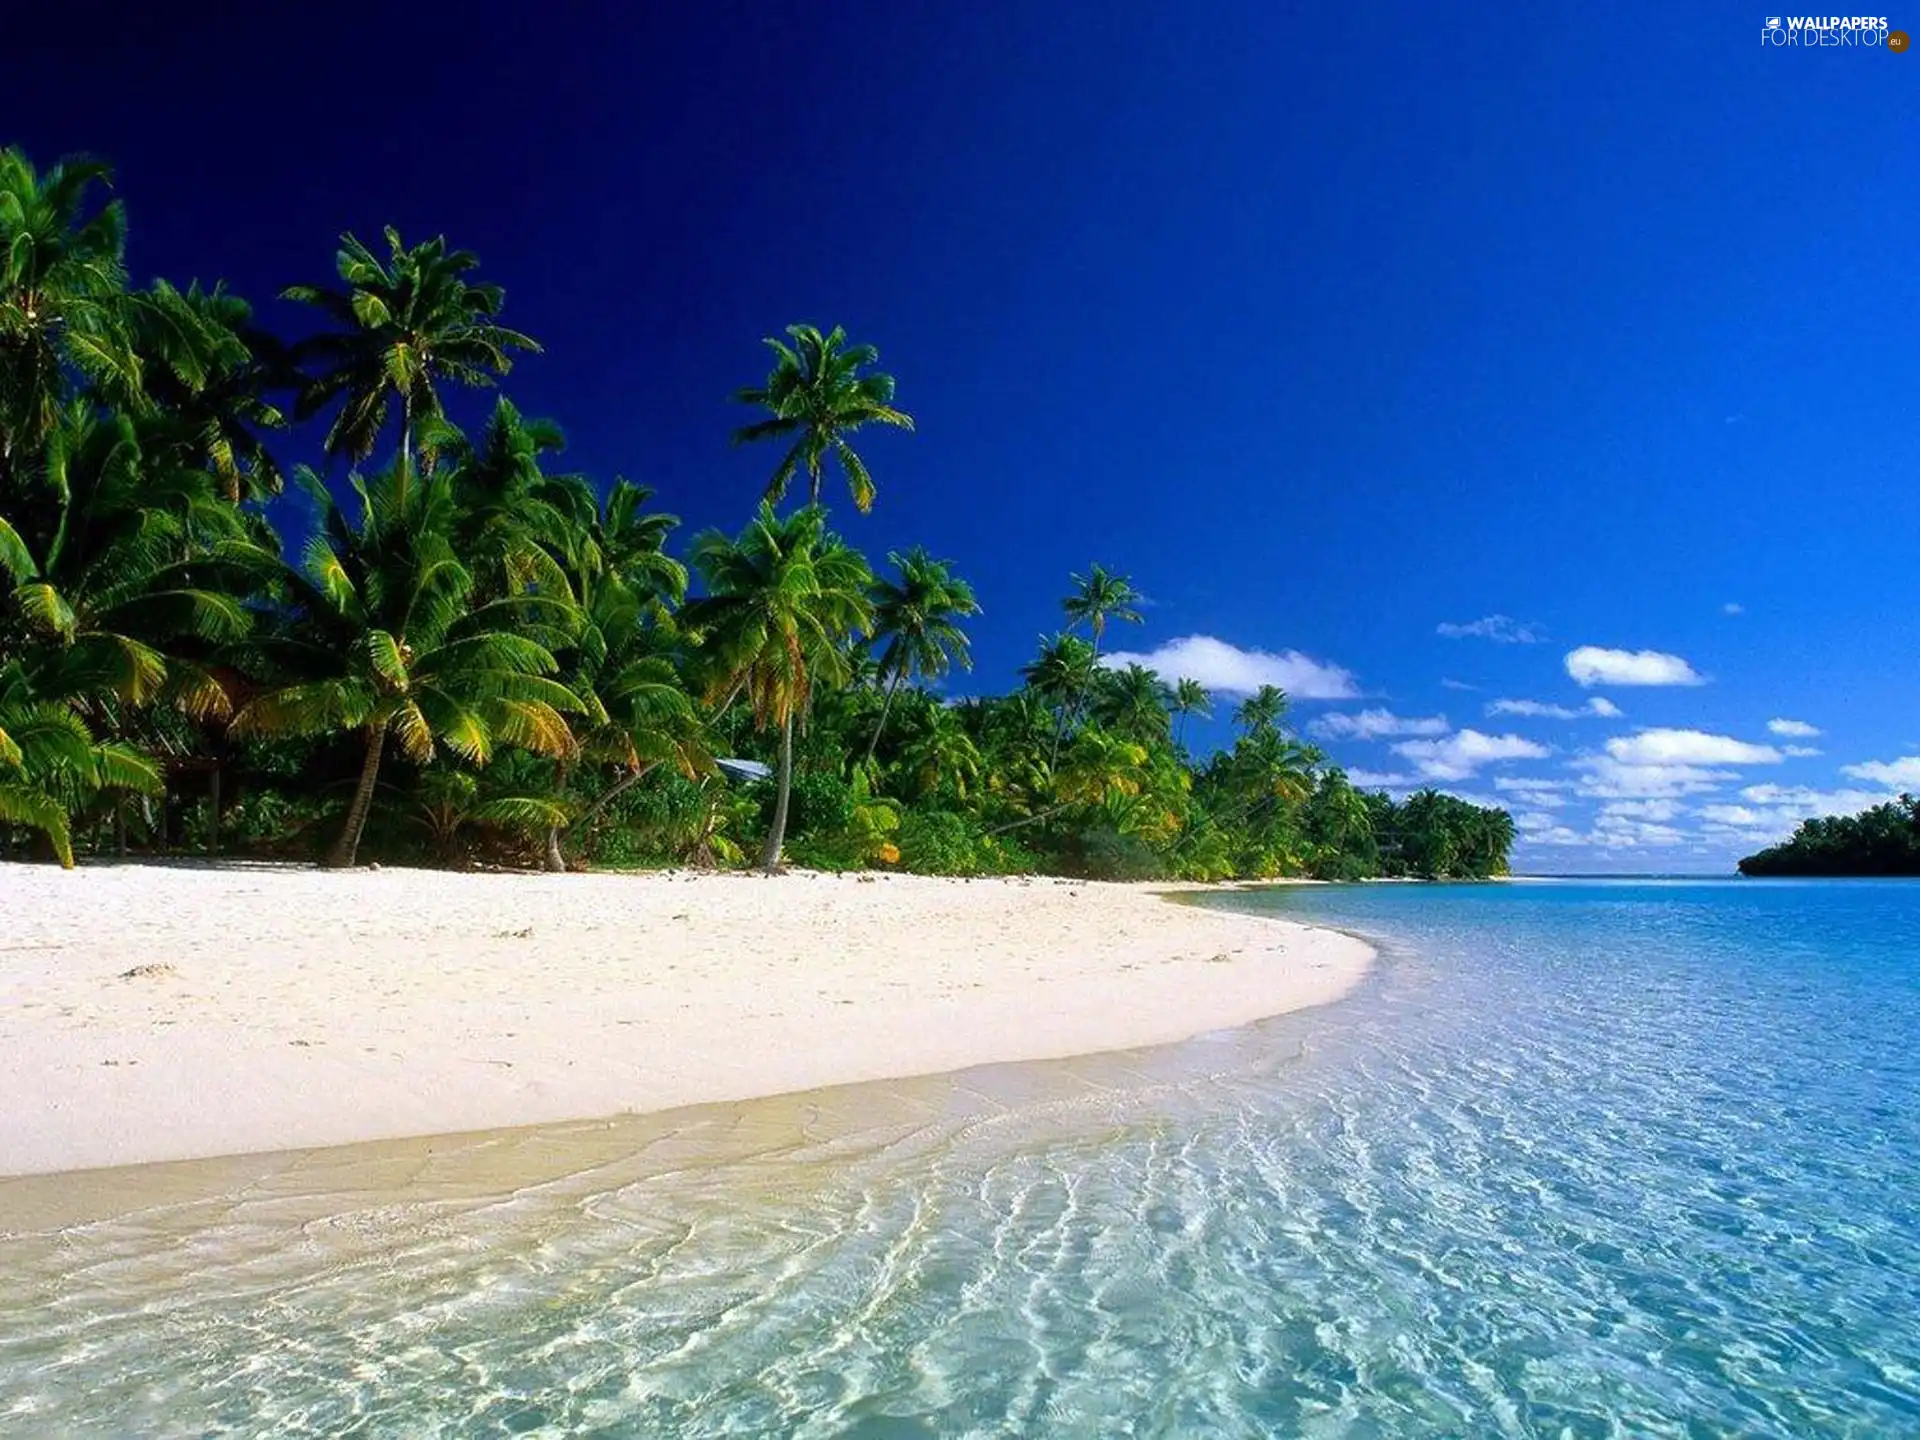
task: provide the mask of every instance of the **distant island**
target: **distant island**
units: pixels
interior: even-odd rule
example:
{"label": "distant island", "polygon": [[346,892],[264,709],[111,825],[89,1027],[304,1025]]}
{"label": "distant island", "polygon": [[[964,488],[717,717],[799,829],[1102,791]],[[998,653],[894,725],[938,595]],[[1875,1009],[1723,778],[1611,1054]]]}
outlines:
{"label": "distant island", "polygon": [[1813,818],[1803,821],[1790,839],[1738,861],[1740,873],[1750,876],[1920,876],[1920,799],[1907,794],[1852,816]]}

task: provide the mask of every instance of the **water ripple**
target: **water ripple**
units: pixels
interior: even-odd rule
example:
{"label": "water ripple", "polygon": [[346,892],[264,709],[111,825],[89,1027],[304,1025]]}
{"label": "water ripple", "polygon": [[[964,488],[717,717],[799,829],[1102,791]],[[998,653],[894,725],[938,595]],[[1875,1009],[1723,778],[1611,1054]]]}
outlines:
{"label": "water ripple", "polygon": [[[326,1167],[244,1175],[196,1206],[156,1206],[0,1241],[12,1286],[0,1303],[0,1430],[10,1434],[902,1436],[1873,1436],[1920,1433],[1920,1115],[1918,891],[1881,887],[1540,887],[1290,893],[1254,902],[1325,916],[1383,938],[1390,957],[1365,994],[1338,1007],[1152,1056],[981,1074],[925,1086],[801,1101],[779,1125],[718,1111],[650,1130],[609,1130],[594,1158],[540,1166],[506,1187],[394,1187]],[[392,1160],[415,1180],[458,1155]]]}

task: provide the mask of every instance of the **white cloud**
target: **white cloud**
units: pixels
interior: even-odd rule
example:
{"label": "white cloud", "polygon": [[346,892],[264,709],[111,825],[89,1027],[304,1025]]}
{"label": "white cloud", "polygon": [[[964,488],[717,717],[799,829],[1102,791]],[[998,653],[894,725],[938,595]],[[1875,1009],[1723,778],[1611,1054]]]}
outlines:
{"label": "white cloud", "polygon": [[1417,786],[1416,777],[1407,774],[1380,772],[1363,769],[1353,769],[1345,772],[1350,784],[1359,789],[1379,789],[1396,790]]}
{"label": "white cloud", "polygon": [[1547,748],[1517,735],[1492,736],[1472,729],[1464,729],[1443,739],[1404,741],[1392,747],[1395,752],[1414,762],[1421,775],[1432,779],[1457,780],[1471,776],[1483,765],[1503,760],[1544,758],[1549,752]]}
{"label": "white cloud", "polygon": [[1565,663],[1566,671],[1577,683],[1588,687],[1599,684],[1623,686],[1690,686],[1707,683],[1683,658],[1663,652],[1618,650],[1588,645],[1579,647],[1567,653]]}
{"label": "white cloud", "polygon": [[1487,704],[1486,713],[1490,715],[1503,715],[1570,720],[1588,717],[1619,718],[1623,712],[1612,702],[1599,695],[1589,699],[1582,707],[1574,708],[1552,703],[1521,699],[1497,699]]}
{"label": "white cloud", "polygon": [[1798,738],[1811,738],[1819,736],[1822,732],[1818,727],[1801,720],[1775,717],[1768,722],[1768,730],[1775,735]]}
{"label": "white cloud", "polygon": [[1355,698],[1359,693],[1354,675],[1340,666],[1315,659],[1296,650],[1274,652],[1241,648],[1212,636],[1194,635],[1176,639],[1149,652],[1114,652],[1102,657],[1102,666],[1119,669],[1136,662],[1152,670],[1169,683],[1189,678],[1222,695],[1250,695],[1266,684],[1277,685],[1297,700],[1331,700]]}
{"label": "white cloud", "polygon": [[1920,755],[1901,757],[1889,762],[1871,761],[1841,767],[1842,773],[1852,778],[1893,786],[1920,786]]}
{"label": "white cloud", "polygon": [[1744,614],[1744,607],[1739,602],[1725,602],[1721,608],[1723,614],[1730,616],[1738,616]]}
{"label": "white cloud", "polygon": [[1782,807],[1794,810],[1797,817],[1851,814],[1894,798],[1892,792],[1849,789],[1823,791],[1804,786],[1783,786],[1775,784],[1760,784],[1742,788],[1740,797],[1754,804]]}
{"label": "white cloud", "polygon": [[1664,798],[1701,793],[1717,789],[1725,782],[1739,778],[1736,771],[1712,769],[1696,765],[1627,763],[1610,755],[1591,755],[1572,761],[1573,767],[1585,773],[1580,788],[1582,794],[1601,799]]}
{"label": "white cloud", "polygon": [[1315,733],[1328,738],[1372,739],[1395,736],[1429,736],[1446,734],[1450,727],[1445,716],[1409,717],[1398,716],[1383,708],[1370,708],[1354,714],[1332,712],[1316,720],[1308,727]]}
{"label": "white cloud", "polygon": [[1532,622],[1519,622],[1503,614],[1493,614],[1470,622],[1442,622],[1435,628],[1439,635],[1448,638],[1483,638],[1497,643],[1518,644],[1539,643],[1547,638],[1543,628]]}
{"label": "white cloud", "polygon": [[1783,754],[1789,757],[1798,758],[1817,757],[1825,752],[1816,747],[1797,745],[1787,745],[1782,748]]}
{"label": "white cloud", "polygon": [[1479,687],[1453,678],[1443,677],[1440,682],[1441,686],[1446,689],[1464,691],[1476,691]]}
{"label": "white cloud", "polygon": [[1622,849],[1661,848],[1685,843],[1689,837],[1677,828],[1666,824],[1623,816],[1602,814],[1596,821],[1590,840],[1592,844],[1603,848]]}
{"label": "white cloud", "polygon": [[1606,743],[1606,752],[1613,759],[1627,765],[1738,765],[1779,763],[1783,757],[1779,751],[1770,746],[1752,744],[1729,737],[1689,729],[1649,728],[1628,736],[1615,737]]}
{"label": "white cloud", "polygon": [[1496,790],[1518,795],[1522,803],[1543,808],[1559,808],[1569,803],[1564,793],[1568,782],[1529,777],[1498,776],[1493,781]]}
{"label": "white cloud", "polygon": [[1612,800],[1600,806],[1599,814],[1603,817],[1632,818],[1661,823],[1673,820],[1683,813],[1685,808],[1672,798],[1649,798],[1633,800]]}

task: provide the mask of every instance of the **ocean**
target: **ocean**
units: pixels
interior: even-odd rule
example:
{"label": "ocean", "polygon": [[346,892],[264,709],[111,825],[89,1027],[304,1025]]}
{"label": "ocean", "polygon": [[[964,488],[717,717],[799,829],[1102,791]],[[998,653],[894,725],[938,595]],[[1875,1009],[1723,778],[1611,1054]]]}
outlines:
{"label": "ocean", "polygon": [[993,1070],[670,1118],[209,1167],[60,1232],[16,1223],[0,1250],[0,1434],[438,1436],[1920,1436],[1920,885],[1891,882],[1564,881],[1487,885],[1284,888],[1203,899],[1351,929],[1381,947],[1381,965],[1339,1004],[1150,1053]]}

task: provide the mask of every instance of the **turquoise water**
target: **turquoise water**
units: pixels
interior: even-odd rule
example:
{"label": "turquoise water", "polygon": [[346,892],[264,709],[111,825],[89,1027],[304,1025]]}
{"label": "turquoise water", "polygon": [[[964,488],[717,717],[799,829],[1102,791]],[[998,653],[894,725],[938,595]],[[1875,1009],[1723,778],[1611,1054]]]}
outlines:
{"label": "turquoise water", "polygon": [[[1383,941],[1384,963],[1357,996],[1135,1064],[963,1081],[892,1108],[852,1093],[836,1134],[780,1139],[705,1122],[559,1180],[431,1203],[374,1203],[313,1215],[279,1189],[237,1187],[188,1223],[162,1205],[54,1239],[0,1241],[0,1433],[495,1435],[1861,1436],[1920,1434],[1920,886],[1893,883],[1586,883],[1294,890],[1231,901],[1345,926]],[[728,1158],[691,1164],[701,1124]]]}

